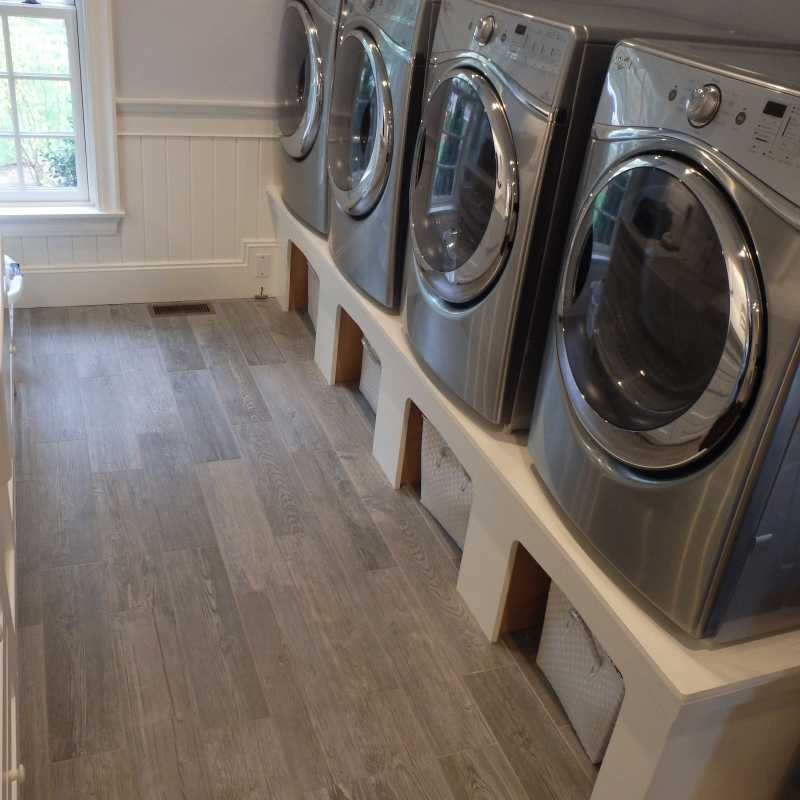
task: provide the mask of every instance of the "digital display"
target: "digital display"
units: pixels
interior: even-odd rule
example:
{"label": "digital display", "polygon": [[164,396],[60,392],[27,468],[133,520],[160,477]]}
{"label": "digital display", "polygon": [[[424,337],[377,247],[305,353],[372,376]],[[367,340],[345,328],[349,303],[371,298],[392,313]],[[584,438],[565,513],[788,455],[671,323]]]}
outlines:
{"label": "digital display", "polygon": [[783,118],[788,106],[772,101],[768,101],[765,106],[763,112],[764,114],[778,118]]}
{"label": "digital display", "polygon": [[516,35],[521,36],[525,35],[527,28],[527,26],[523,24],[518,24],[515,29],[515,33]]}

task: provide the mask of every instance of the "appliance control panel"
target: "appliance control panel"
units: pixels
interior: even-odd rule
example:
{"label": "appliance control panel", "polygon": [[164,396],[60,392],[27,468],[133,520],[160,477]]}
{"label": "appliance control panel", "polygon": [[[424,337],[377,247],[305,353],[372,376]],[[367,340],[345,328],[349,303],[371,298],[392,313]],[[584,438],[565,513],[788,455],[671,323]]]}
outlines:
{"label": "appliance control panel", "polygon": [[753,81],[670,59],[633,46],[621,45],[615,51],[595,120],[607,126],[648,128],[685,134],[719,151],[789,200],[800,206],[800,94]]}
{"label": "appliance control panel", "polygon": [[473,52],[492,62],[494,66],[514,79],[521,87],[547,106],[557,105],[561,78],[574,48],[574,35],[568,27],[545,22],[529,16],[467,0],[443,0],[440,12],[432,54],[439,60],[447,59],[458,53]]}

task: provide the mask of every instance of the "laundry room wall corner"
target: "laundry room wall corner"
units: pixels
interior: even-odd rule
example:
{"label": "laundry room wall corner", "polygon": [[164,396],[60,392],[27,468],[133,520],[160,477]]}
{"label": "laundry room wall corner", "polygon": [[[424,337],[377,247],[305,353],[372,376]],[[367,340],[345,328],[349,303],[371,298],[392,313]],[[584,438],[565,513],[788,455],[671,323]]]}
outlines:
{"label": "laundry room wall corner", "polygon": [[[284,4],[281,0],[243,1],[241,14],[229,15],[220,4],[209,0],[176,0],[166,13],[162,4],[148,0],[132,5],[116,0],[114,21],[117,70],[117,110],[120,183],[125,216],[114,235],[4,237],[4,250],[26,269],[26,305],[39,306],[239,297],[272,292],[275,233],[266,192],[277,180],[278,137],[273,83],[275,47],[268,46]],[[185,26],[187,14],[193,18],[191,41],[179,47],[175,45],[176,27]],[[255,250],[267,253],[266,268],[256,268]],[[200,29],[209,33],[201,42],[195,34]],[[236,85],[226,84],[236,75]]]}

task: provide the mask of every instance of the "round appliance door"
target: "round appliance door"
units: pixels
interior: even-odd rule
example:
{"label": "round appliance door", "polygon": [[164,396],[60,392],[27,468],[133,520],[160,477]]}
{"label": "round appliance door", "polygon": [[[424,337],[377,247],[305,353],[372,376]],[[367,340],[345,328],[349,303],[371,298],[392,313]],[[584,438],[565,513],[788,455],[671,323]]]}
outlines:
{"label": "round appliance door", "polygon": [[736,423],[754,390],[763,326],[760,284],[748,241],[728,200],[710,179],[688,164],[666,156],[650,155],[627,160],[599,182],[581,211],[569,253],[559,304],[558,352],[564,383],[577,417],[594,440],[619,461],[642,470],[665,470],[690,464],[720,444]]}
{"label": "round appliance door", "polygon": [[280,103],[279,123],[282,146],[289,156],[298,160],[304,158],[311,149],[319,132],[323,107],[324,68],[317,28],[307,9],[302,3],[292,0],[285,10],[281,33],[280,51],[281,55],[278,76],[278,88]]}
{"label": "round appliance door", "polygon": [[383,58],[377,45],[370,35],[362,30],[354,30],[345,35],[340,44],[337,54],[328,143],[329,175],[335,199],[344,212],[355,217],[365,216],[376,206],[388,180],[391,163],[393,142],[393,111],[389,80]]}
{"label": "round appliance door", "polygon": [[501,100],[485,76],[467,67],[450,69],[433,87],[424,110],[416,151],[411,192],[411,229],[412,243],[420,277],[436,295],[449,303],[462,304],[475,300],[493,284],[505,265],[516,228],[518,200],[518,175],[515,149],[509,124]]}

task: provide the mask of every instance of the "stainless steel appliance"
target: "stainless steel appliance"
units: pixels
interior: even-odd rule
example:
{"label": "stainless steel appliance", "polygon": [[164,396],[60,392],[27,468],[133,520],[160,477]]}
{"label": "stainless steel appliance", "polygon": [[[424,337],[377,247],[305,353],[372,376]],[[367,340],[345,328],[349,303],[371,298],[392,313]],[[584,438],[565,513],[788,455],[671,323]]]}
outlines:
{"label": "stainless steel appliance", "polygon": [[329,194],[327,188],[327,124],[330,101],[330,86],[337,39],[340,0],[290,0],[284,12],[280,41],[277,94],[280,99],[279,122],[281,137],[281,169],[282,197],[288,209],[306,224],[323,234],[327,234],[329,221]]}
{"label": "stainless steel appliance", "polygon": [[[429,72],[427,98],[411,187],[411,224],[404,319],[409,340],[418,357],[440,383],[491,423],[521,430],[529,425],[538,370],[560,265],[571,207],[597,102],[614,45],[624,36],[649,34],[679,38],[709,35],[708,26],[648,11],[610,6],[549,0],[506,2],[502,7],[467,0],[443,5],[438,21]],[[720,39],[734,34],[719,30]]]}
{"label": "stainless steel appliance", "polygon": [[344,0],[334,84],[328,146],[329,174],[333,196],[330,247],[336,265],[351,282],[380,304],[393,309],[399,304],[407,226],[407,186],[411,153],[419,117],[430,35],[438,8],[438,0]]}
{"label": "stainless steel appliance", "polygon": [[736,638],[800,623],[800,312],[800,56],[796,53],[725,46],[640,42],[620,45],[615,51],[596,117],[532,423],[529,446],[535,468],[587,546],[683,630],[696,637]]}

